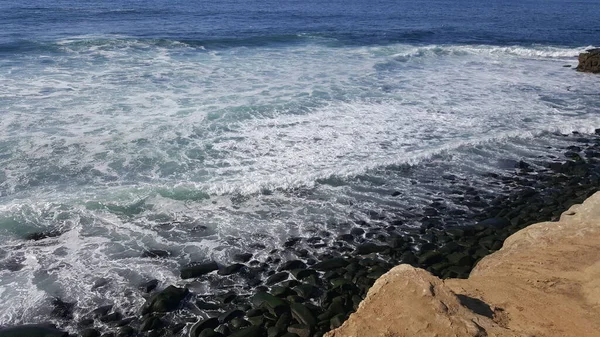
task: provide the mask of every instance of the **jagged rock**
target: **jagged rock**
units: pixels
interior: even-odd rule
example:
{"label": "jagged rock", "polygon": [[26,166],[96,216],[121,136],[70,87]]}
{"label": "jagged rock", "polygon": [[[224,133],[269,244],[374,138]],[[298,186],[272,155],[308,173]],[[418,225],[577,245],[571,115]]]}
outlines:
{"label": "jagged rock", "polygon": [[577,67],[577,71],[595,73],[600,73],[600,47],[595,49],[587,50],[586,52],[580,53],[579,58],[579,63]]}

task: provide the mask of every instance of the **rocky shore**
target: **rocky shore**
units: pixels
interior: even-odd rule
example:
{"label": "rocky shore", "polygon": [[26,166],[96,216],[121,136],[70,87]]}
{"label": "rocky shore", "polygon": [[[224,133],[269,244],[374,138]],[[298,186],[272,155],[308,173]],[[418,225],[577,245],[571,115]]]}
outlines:
{"label": "rocky shore", "polygon": [[[346,234],[335,235],[327,231],[309,234],[305,237],[291,237],[281,248],[270,251],[267,259],[257,260],[252,252],[239,253],[227,266],[205,261],[182,267],[181,282],[175,285],[162,284],[161,280],[151,280],[141,285],[139,291],[147,297],[146,304],[134,312],[121,312],[109,303],[83,315],[73,315],[73,305],[55,298],[53,315],[65,326],[76,326],[78,330],[69,332],[83,337],[174,336],[206,337],[210,336],[255,337],[320,337],[330,330],[340,327],[359,306],[376,280],[400,263],[423,269],[439,278],[467,278],[475,266],[487,261],[482,259],[501,248],[505,239],[529,225],[543,221],[556,221],[564,210],[583,201],[597,191],[600,185],[600,129],[595,134],[585,135],[576,133],[562,136],[570,145],[563,150],[564,158],[541,158],[534,162],[514,162],[514,169],[504,175],[490,174],[486,177],[489,184],[501,186],[504,193],[495,194],[452,175],[442,177],[452,188],[449,194],[434,201],[424,209],[384,215],[373,212],[371,220],[347,224],[350,229]],[[29,325],[0,330],[0,336],[65,336],[69,334],[50,326]],[[208,295],[196,294],[190,284],[208,284],[215,293]],[[445,205],[446,197],[464,208],[450,208]],[[147,253],[153,258],[160,258],[169,252],[155,251]],[[424,271],[418,271],[419,275],[431,276]],[[473,296],[466,287],[465,296]],[[34,235],[43,239],[44,232]]]}
{"label": "rocky shore", "polygon": [[482,259],[473,270],[468,279],[448,279],[444,281],[423,270],[405,264],[395,267],[376,281],[357,311],[339,328],[325,335],[328,337],[383,336],[472,336],[557,336],[600,336],[600,322],[596,319],[600,314],[600,243],[600,191],[581,204],[573,206],[562,215],[559,222],[546,222],[532,225],[510,236],[500,250]]}

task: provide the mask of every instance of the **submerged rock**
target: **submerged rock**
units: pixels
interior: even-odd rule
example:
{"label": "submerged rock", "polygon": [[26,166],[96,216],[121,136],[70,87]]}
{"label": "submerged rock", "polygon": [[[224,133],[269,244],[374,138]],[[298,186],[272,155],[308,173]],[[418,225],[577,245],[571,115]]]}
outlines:
{"label": "submerged rock", "polygon": [[50,324],[29,324],[27,325],[23,325],[11,327],[0,329],[0,337],[68,337],[68,333],[60,330]]}
{"label": "submerged rock", "polygon": [[142,313],[145,314],[155,312],[168,312],[173,311],[179,308],[181,301],[188,295],[189,291],[187,288],[178,288],[174,286],[170,286],[155,295],[147,301],[142,310]]}
{"label": "submerged rock", "polygon": [[194,265],[182,268],[180,272],[181,274],[181,278],[183,279],[196,278],[209,273],[213,271],[218,270],[218,266],[216,262],[210,260],[210,262]]}

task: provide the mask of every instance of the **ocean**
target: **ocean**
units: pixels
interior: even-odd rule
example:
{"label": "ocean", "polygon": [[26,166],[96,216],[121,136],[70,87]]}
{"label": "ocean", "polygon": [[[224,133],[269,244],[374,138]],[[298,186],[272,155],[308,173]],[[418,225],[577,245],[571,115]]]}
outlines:
{"label": "ocean", "polygon": [[[0,326],[54,320],[50,298],[76,303],[77,318],[109,300],[125,312],[138,309],[145,300],[136,288],[142,281],[157,277],[163,284],[183,284],[178,269],[188,263],[212,259],[226,266],[235,253],[252,252],[261,262],[290,237],[309,236],[324,230],[336,235],[369,218],[384,222],[395,213],[418,212],[435,200],[471,212],[443,197],[453,189],[447,181],[458,177],[495,194],[506,192],[496,185],[486,185],[486,174],[503,172],[519,161],[560,155],[564,140],[556,133],[591,132],[600,127],[600,77],[574,71],[579,53],[600,43],[600,7],[597,0],[558,0],[292,1],[150,1],[0,0]],[[192,284],[196,293],[212,293],[217,286],[207,281]],[[154,260],[143,255],[148,250],[167,250],[169,257]],[[35,231],[53,234],[42,240],[23,240]],[[403,224],[416,229],[419,222]]]}

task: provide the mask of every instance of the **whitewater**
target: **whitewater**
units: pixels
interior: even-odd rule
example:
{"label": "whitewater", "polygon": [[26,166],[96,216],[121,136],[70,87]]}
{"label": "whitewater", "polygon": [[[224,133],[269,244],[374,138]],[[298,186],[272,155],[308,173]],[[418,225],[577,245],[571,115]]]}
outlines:
{"label": "whitewater", "polygon": [[[179,268],[184,264],[211,259],[227,265],[233,254],[250,251],[261,261],[290,237],[326,231],[337,234],[347,231],[351,224],[397,212],[422,209],[453,189],[441,176],[456,176],[493,193],[505,193],[499,186],[487,184],[486,175],[515,168],[515,163],[560,155],[565,141],[559,133],[592,132],[600,126],[600,99],[597,76],[575,72],[578,54],[600,42],[589,38],[595,34],[575,25],[568,33],[582,38],[563,43],[565,33],[519,26],[519,39],[511,39],[512,22],[487,27],[496,14],[467,9],[478,28],[466,32],[438,6],[424,20],[420,9],[406,4],[404,22],[393,15],[396,4],[384,1],[369,12],[361,4],[315,6],[258,4],[240,8],[227,3],[198,8],[180,2],[125,6],[118,0],[95,6],[55,3],[29,7],[10,0],[0,20],[0,129],[0,325],[53,321],[71,331],[77,330],[52,316],[51,298],[76,303],[76,320],[110,299],[125,314],[134,312],[146,301],[137,289],[140,283],[156,277],[164,284],[180,284]],[[218,285],[200,281],[188,284],[195,293],[208,294]],[[167,259],[148,259],[143,252],[159,249],[171,253]],[[29,233],[54,233],[44,240],[23,240]],[[460,14],[464,9],[446,4]]]}

